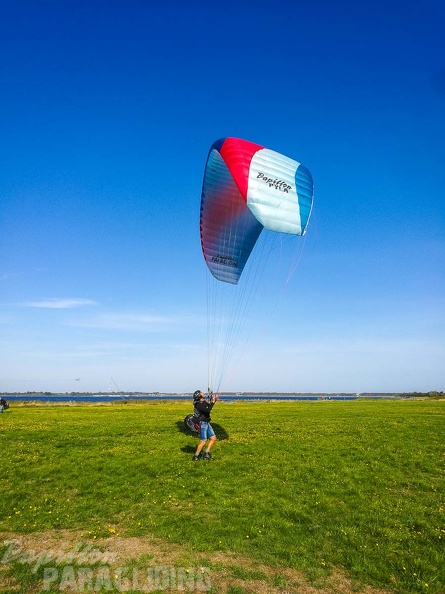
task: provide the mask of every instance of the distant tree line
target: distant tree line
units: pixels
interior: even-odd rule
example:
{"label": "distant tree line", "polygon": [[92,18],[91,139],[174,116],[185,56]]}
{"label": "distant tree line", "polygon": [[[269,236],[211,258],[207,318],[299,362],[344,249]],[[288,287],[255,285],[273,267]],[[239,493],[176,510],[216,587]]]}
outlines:
{"label": "distant tree line", "polygon": [[425,393],[419,392],[414,392],[402,393],[396,395],[400,397],[405,398],[443,398],[444,396],[444,392],[442,391],[430,391]]}

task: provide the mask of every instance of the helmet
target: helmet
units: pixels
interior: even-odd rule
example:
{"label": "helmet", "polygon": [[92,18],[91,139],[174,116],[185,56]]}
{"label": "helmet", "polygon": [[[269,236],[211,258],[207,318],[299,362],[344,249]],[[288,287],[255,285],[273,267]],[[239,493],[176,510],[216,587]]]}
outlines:
{"label": "helmet", "polygon": [[203,396],[202,395],[200,390],[196,390],[193,395],[193,400],[196,401],[201,400],[199,399]]}

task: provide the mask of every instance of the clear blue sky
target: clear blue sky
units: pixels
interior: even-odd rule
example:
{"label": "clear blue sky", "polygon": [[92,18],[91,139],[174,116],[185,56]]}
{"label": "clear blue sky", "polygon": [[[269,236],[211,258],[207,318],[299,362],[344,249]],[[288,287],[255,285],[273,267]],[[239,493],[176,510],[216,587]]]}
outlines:
{"label": "clear blue sky", "polygon": [[0,14],[0,391],[107,391],[111,376],[121,390],[188,391],[207,387],[206,270],[200,247],[198,218],[203,170],[209,147],[218,138],[235,135],[298,159],[311,170],[315,184],[315,204],[300,263],[277,307],[265,302],[261,337],[252,341],[225,390],[280,391],[421,391],[445,389],[445,40],[444,2],[427,0],[421,5],[390,0],[372,3],[333,1],[177,2],[159,3],[131,0],[1,1]]}

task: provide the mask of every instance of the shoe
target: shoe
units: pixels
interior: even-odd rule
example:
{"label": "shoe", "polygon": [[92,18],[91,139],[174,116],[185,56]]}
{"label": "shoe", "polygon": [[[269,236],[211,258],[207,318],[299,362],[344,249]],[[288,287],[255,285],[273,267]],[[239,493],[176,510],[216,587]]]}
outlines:
{"label": "shoe", "polygon": [[194,461],[198,461],[200,459],[200,455],[197,455],[195,454],[192,459]]}
{"label": "shoe", "polygon": [[205,453],[203,457],[204,460],[214,460],[214,459],[211,455],[210,453]]}

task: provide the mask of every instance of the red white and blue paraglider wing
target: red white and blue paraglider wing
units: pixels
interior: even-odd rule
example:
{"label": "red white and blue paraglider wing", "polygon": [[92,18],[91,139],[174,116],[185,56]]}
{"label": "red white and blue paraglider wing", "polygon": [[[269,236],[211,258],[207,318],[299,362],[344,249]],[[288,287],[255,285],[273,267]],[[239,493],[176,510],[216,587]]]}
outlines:
{"label": "red white and blue paraglider wing", "polygon": [[200,225],[202,249],[206,263],[214,277],[221,281],[237,284],[248,259],[263,228],[272,231],[297,235],[304,235],[309,220],[313,199],[313,182],[309,170],[298,162],[276,152],[250,142],[234,138],[227,138],[215,142],[210,149],[205,169],[202,192]]}

